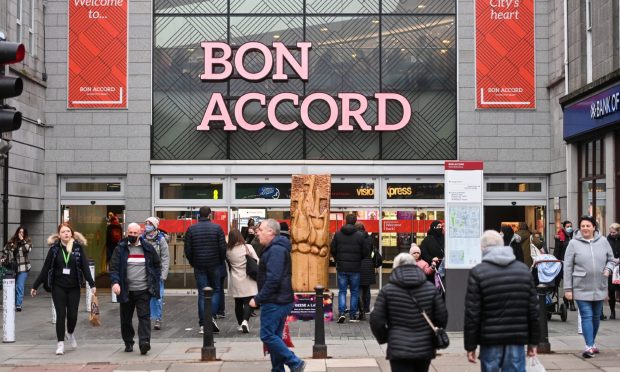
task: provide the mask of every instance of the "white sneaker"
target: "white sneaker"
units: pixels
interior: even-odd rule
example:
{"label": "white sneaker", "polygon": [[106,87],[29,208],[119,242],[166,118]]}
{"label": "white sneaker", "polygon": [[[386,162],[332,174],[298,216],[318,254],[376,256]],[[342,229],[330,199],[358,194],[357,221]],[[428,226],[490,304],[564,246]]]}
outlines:
{"label": "white sneaker", "polygon": [[237,328],[238,333],[239,332],[242,332],[243,330],[242,326],[240,324]]}
{"label": "white sneaker", "polygon": [[61,341],[57,343],[56,355],[63,355],[64,353],[64,343],[65,342]]}
{"label": "white sneaker", "polygon": [[204,327],[202,326],[200,326],[199,334],[204,334]]}
{"label": "white sneaker", "polygon": [[247,321],[245,320],[244,320],[241,325],[241,326],[243,333],[249,333],[249,325]]}
{"label": "white sneaker", "polygon": [[75,349],[78,346],[77,341],[74,334],[70,333],[67,333],[66,338],[69,343],[70,343],[71,347]]}

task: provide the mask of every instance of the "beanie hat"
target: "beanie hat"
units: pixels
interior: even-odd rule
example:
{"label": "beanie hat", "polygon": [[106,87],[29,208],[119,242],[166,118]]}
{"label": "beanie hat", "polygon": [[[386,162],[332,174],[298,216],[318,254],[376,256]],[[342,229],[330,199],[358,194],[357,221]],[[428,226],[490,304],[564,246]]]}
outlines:
{"label": "beanie hat", "polygon": [[148,217],[145,221],[145,222],[149,222],[153,225],[155,229],[158,229],[159,223],[160,222],[159,218],[155,217]]}

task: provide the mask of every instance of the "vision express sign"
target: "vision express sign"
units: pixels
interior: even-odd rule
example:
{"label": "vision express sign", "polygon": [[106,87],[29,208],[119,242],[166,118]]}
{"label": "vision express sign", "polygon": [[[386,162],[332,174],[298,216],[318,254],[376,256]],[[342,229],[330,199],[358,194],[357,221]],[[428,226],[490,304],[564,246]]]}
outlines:
{"label": "vision express sign", "polygon": [[[251,102],[257,102],[266,109],[269,123],[274,128],[281,131],[291,131],[303,126],[312,131],[323,131],[331,129],[337,123],[337,131],[353,131],[355,126],[362,131],[396,131],[406,126],[411,119],[411,105],[404,96],[394,93],[375,93],[373,97],[377,106],[377,123],[367,123],[363,115],[368,107],[368,99],[362,94],[351,92],[337,93],[337,98],[322,92],[311,93],[302,100],[298,94],[288,92],[277,94],[268,101],[264,94],[251,92],[243,95],[237,100],[231,113],[229,112],[222,93],[212,93],[201,123],[196,130],[210,131],[212,122],[224,122],[223,131],[235,131],[239,128],[248,131],[258,131],[268,126],[266,122],[250,123],[244,117],[244,107]],[[270,77],[274,81],[287,81],[290,77],[285,72],[285,62],[295,73],[295,77],[305,81],[309,81],[309,65],[308,58],[311,47],[311,42],[300,42],[295,45],[300,56],[298,61],[289,48],[280,42],[274,42],[270,47],[257,42],[251,42],[241,45],[233,56],[232,48],[228,44],[220,42],[204,42],[200,44],[204,51],[204,73],[199,77],[205,82],[216,82],[228,80],[235,71],[244,79],[251,82],[259,82]],[[301,121],[283,122],[278,118],[277,111],[278,105],[287,100],[300,110]],[[309,114],[312,104],[321,102],[329,107],[329,114],[327,120],[321,123],[315,122],[311,119]],[[247,53],[261,53],[264,61],[262,69],[257,72],[247,71],[243,62]],[[400,105],[402,115],[398,122],[387,123],[387,111],[388,103]]]}

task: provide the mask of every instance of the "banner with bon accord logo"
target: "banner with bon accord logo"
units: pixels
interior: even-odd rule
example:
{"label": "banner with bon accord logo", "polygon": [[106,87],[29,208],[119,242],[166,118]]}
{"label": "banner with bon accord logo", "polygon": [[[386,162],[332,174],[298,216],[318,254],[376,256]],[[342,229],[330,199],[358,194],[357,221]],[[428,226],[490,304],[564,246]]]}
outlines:
{"label": "banner with bon accord logo", "polygon": [[98,108],[127,108],[127,0],[69,0],[68,35],[68,108],[85,108],[89,109]]}

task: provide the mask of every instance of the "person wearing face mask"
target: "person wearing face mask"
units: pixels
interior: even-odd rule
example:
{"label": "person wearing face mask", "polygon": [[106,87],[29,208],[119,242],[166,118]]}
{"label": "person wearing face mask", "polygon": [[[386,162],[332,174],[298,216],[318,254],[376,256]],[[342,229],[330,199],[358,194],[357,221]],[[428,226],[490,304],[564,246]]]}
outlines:
{"label": "person wearing face mask", "polygon": [[[612,223],[609,227],[609,236],[608,234],[607,239],[612,249],[613,255],[616,260],[620,258],[620,223]],[[608,276],[608,294],[609,300],[610,314],[609,319],[616,319],[615,309],[616,297],[616,292],[620,289],[620,285],[616,285],[612,283],[612,276]]]}
{"label": "person wearing face mask", "polygon": [[427,233],[427,235],[422,242],[420,246],[421,250],[421,258],[431,266],[439,266],[439,261],[443,260],[445,253],[445,246],[443,228],[441,221],[433,221]]}
{"label": "person wearing face mask", "polygon": [[29,272],[31,268],[29,257],[29,254],[32,248],[32,244],[27,231],[23,226],[19,226],[11,239],[7,243],[2,253],[0,260],[6,266],[8,263],[8,267],[16,274],[15,286],[16,292],[15,303],[17,312],[21,312],[23,300],[25,283]]}
{"label": "person wearing face mask", "polygon": [[153,329],[160,330],[162,325],[162,323],[164,287],[165,281],[167,278],[169,270],[169,254],[168,237],[163,231],[159,230],[160,219],[153,216],[147,218],[145,222],[145,231],[142,237],[153,246],[161,261],[161,277],[159,289],[160,298],[151,297],[150,304],[151,319],[154,323]]}
{"label": "person wearing face mask", "polygon": [[573,227],[571,221],[565,220],[567,221],[562,222],[562,227],[558,231],[555,237],[555,246],[553,254],[559,260],[564,260],[565,251],[573,235]]}
{"label": "person wearing face mask", "polygon": [[84,248],[88,241],[79,233],[74,231],[66,222],[58,226],[57,234],[51,235],[47,241],[50,247],[44,263],[39,275],[32,286],[31,297],[36,297],[38,288],[43,284],[45,289],[52,292],[52,298],[56,312],[56,326],[57,344],[56,355],[64,355],[65,325],[66,319],[66,337],[73,348],[77,348],[77,342],[74,332],[77,322],[77,317],[80,298],[80,290],[84,279],[89,283],[92,293],[96,294],[95,282],[92,277]]}
{"label": "person wearing face mask", "polygon": [[130,223],[127,228],[127,237],[119,242],[112,255],[110,266],[110,275],[112,286],[112,290],[117,296],[120,306],[121,333],[125,346],[125,352],[133,352],[134,338],[135,333],[132,322],[134,310],[137,310],[139,345],[141,354],[145,355],[150,349],[151,324],[150,319],[150,301],[152,297],[159,299],[159,293],[161,277],[161,259],[155,249],[140,233],[140,226],[136,223]]}

